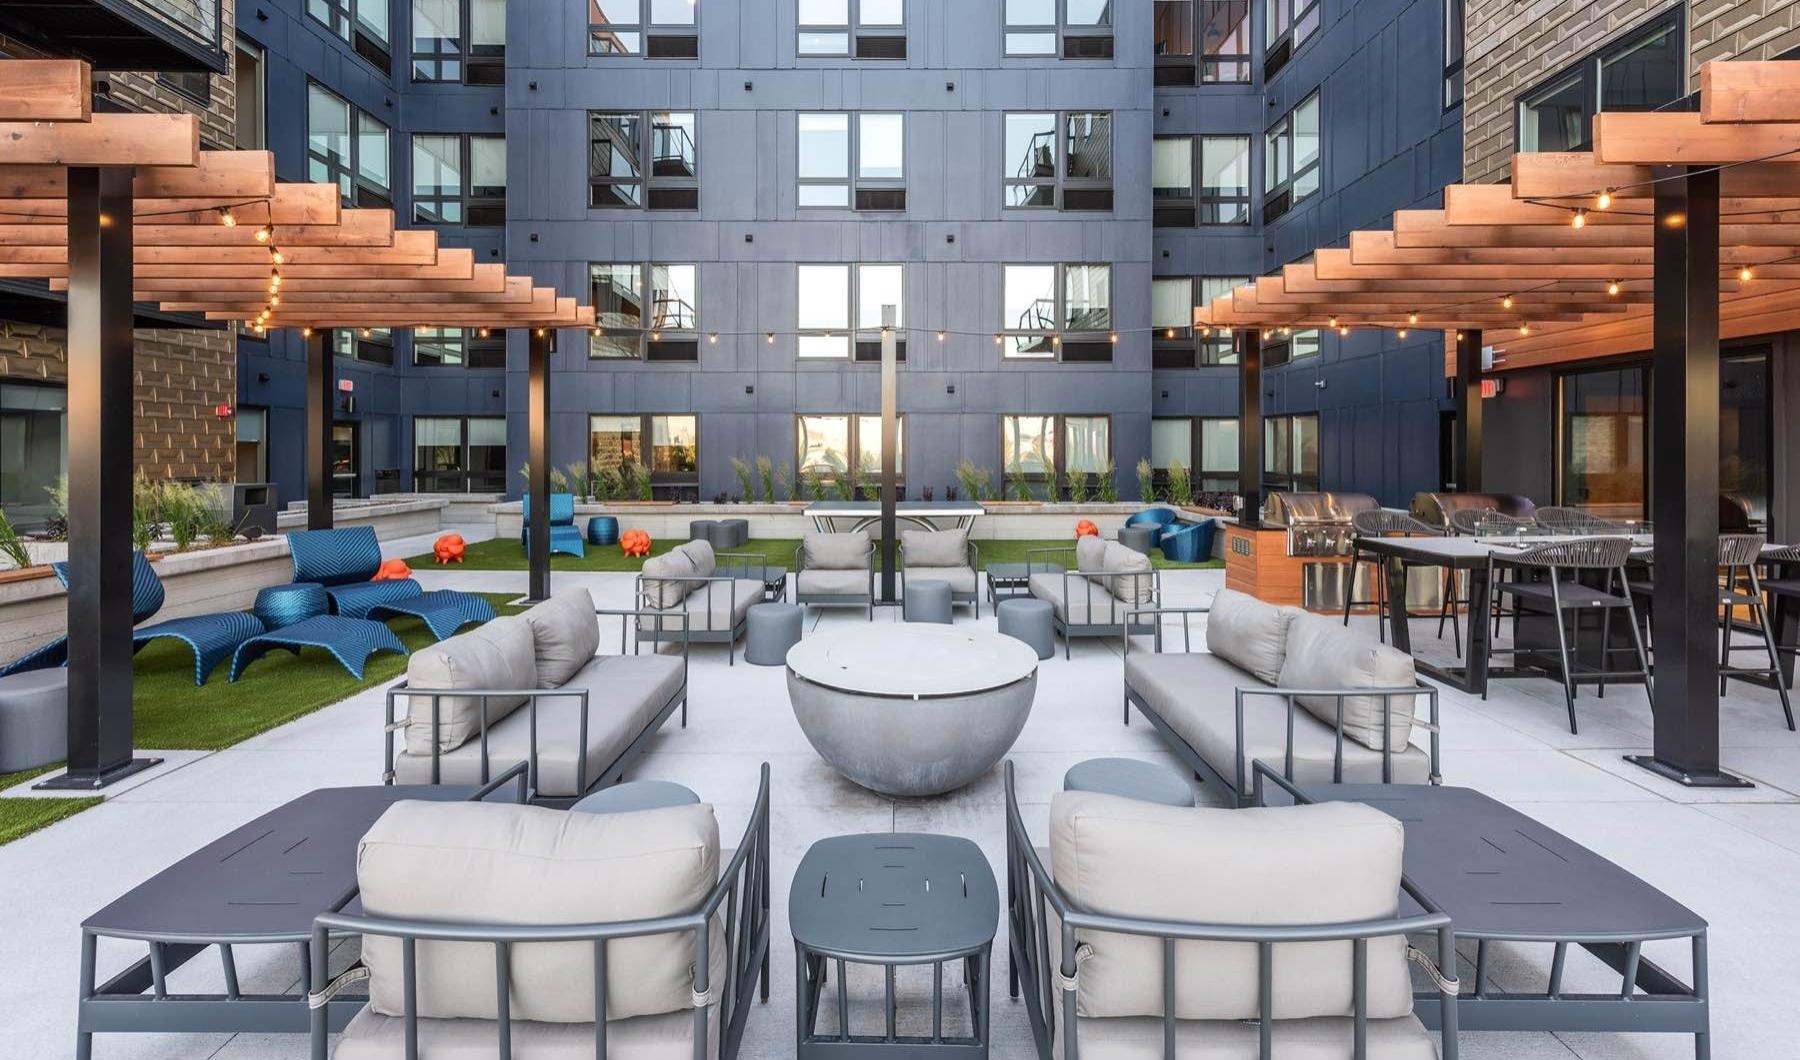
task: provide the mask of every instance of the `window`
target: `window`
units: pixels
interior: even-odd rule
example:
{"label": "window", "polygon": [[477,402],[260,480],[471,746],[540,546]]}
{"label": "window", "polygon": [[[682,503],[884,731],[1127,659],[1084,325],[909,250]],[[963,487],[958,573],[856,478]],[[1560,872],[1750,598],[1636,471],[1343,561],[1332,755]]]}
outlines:
{"label": "window", "polygon": [[1320,182],[1320,96],[1316,91],[1279,120],[1265,133],[1265,185],[1263,220],[1266,224],[1281,216],[1294,206],[1318,191]]}
{"label": "window", "polygon": [[651,111],[614,113],[590,112],[590,207],[665,210],[693,210],[698,208],[697,155],[697,121],[694,112]]}
{"label": "window", "polygon": [[1153,479],[1158,486],[1166,485],[1168,471],[1177,459],[1190,471],[1194,490],[1205,492],[1233,492],[1238,487],[1238,422],[1235,417],[1153,418],[1151,433],[1151,462],[1154,472]]}
{"label": "window", "polygon": [[505,488],[505,447],[506,421],[504,417],[418,417],[413,420],[414,434],[414,489],[426,493],[502,492]]}
{"label": "window", "polygon": [[1003,272],[1003,315],[1000,336],[1004,357],[1074,361],[1110,361],[1113,340],[1110,292],[1110,266],[1103,264],[1067,264],[1059,265],[1006,265]]}
{"label": "window", "polygon": [[412,80],[416,82],[465,82],[469,84],[499,85],[504,83],[505,23],[505,0],[412,0]]}
{"label": "window", "polygon": [[1263,368],[1273,367],[1316,356],[1320,353],[1320,331],[1313,329],[1294,330],[1284,328],[1276,329],[1262,342],[1261,353]]}
{"label": "window", "polygon": [[361,329],[339,328],[331,331],[334,355],[368,363],[390,366],[394,364],[393,336],[390,328],[365,328]]}
{"label": "window", "polygon": [[443,134],[415,134],[412,138],[414,221],[421,224],[466,224],[470,226],[497,226],[505,223],[506,150],[504,136]]}
{"label": "window", "polygon": [[1464,95],[1464,0],[1445,0],[1444,101],[1444,108],[1448,110],[1462,103]]}
{"label": "window", "polygon": [[866,210],[904,210],[906,206],[904,114],[894,113],[802,113],[796,115],[798,206],[805,208],[826,208]]}
{"label": "window", "polygon": [[466,366],[472,368],[505,368],[505,342],[503,334],[495,335],[485,329],[415,327],[413,330],[413,364],[424,366]]}
{"label": "window", "polygon": [[[692,415],[624,414],[597,414],[590,417],[589,468],[594,472],[628,473],[633,477],[648,467],[654,495],[661,499],[678,499],[695,495],[698,486],[697,441],[697,418]],[[647,437],[651,442],[647,453],[643,444]]]}
{"label": "window", "polygon": [[1155,278],[1152,285],[1153,368],[1175,369],[1237,364],[1237,354],[1230,334],[1197,333],[1192,324],[1194,308],[1209,305],[1216,299],[1230,295],[1233,288],[1250,282],[1248,277],[1203,276],[1197,277]]}
{"label": "window", "polygon": [[596,329],[590,334],[590,358],[632,358],[653,361],[694,361],[698,360],[697,267],[691,264],[594,264],[590,266],[592,302],[596,312]]}
{"label": "window", "polygon": [[1648,452],[1647,401],[1651,384],[1645,367],[1566,372],[1559,377],[1557,503],[1582,508],[1606,517],[1641,519],[1646,513]]}
{"label": "window", "polygon": [[[1190,227],[1196,224],[1249,224],[1250,139],[1242,136],[1156,137],[1152,144],[1153,216],[1156,227]],[[1196,145],[1199,165],[1196,171]]]}
{"label": "window", "polygon": [[[1250,79],[1249,0],[1156,0],[1153,6],[1154,51],[1156,60],[1155,83],[1159,85],[1192,85],[1197,83],[1248,83]],[[1198,58],[1194,47],[1197,35],[1201,45]],[[1199,19],[1196,34],[1196,11]]]}
{"label": "window", "polygon": [[55,514],[50,494],[67,473],[67,389],[62,386],[22,385],[0,379],[0,508],[21,532],[42,528]]}
{"label": "window", "polygon": [[853,357],[859,361],[879,361],[883,306],[892,304],[896,309],[897,348],[900,359],[905,360],[903,266],[898,264],[805,264],[796,266],[797,312],[797,356],[804,359]]}
{"label": "window", "polygon": [[265,57],[263,48],[240,36],[236,43],[234,70],[236,148],[240,150],[261,150],[266,148],[266,74]]}
{"label": "window", "polygon": [[1264,487],[1270,491],[1317,491],[1319,487],[1319,414],[1313,413],[1264,417]]}
{"label": "window", "polygon": [[907,55],[904,15],[905,0],[797,0],[797,54],[803,57],[836,57],[851,56],[861,59],[904,59]]}
{"label": "window", "polygon": [[386,73],[391,70],[388,0],[306,0],[307,14],[352,46],[359,55]]}
{"label": "window", "polygon": [[1010,208],[1057,208],[1069,210],[1111,210],[1113,203],[1112,174],[1112,114],[1106,112],[1005,113],[1003,138],[1005,183],[1003,205]]}
{"label": "window", "polygon": [[646,56],[650,58],[698,58],[697,0],[589,0],[590,22],[589,56]]}
{"label": "window", "polygon": [[1293,55],[1320,27],[1321,15],[1321,0],[1265,0],[1266,25],[1264,79],[1272,78],[1291,59]]}
{"label": "window", "polygon": [[[826,482],[841,482],[847,474],[851,483],[879,481],[883,453],[882,438],[882,418],[878,415],[852,415],[810,414],[796,417],[797,452],[796,467],[800,473],[812,472]],[[904,482],[905,417],[899,415],[895,458],[897,475]]]}
{"label": "window", "polygon": [[363,207],[390,207],[390,132],[387,125],[314,82],[308,85],[308,149],[309,179],[315,182],[336,182],[346,204]]}
{"label": "window", "polygon": [[1061,57],[1075,59],[1109,59],[1114,53],[1111,0],[1004,0],[1005,54],[1010,57]]}
{"label": "window", "polygon": [[1540,152],[1584,150],[1591,144],[1593,115],[1598,112],[1655,110],[1684,96],[1681,9],[1679,5],[1668,14],[1608,44],[1573,69],[1520,97],[1517,104],[1516,141],[1518,150]]}
{"label": "window", "polygon": [[1033,484],[1054,484],[1055,488],[1041,491],[1046,495],[1060,496],[1062,482],[1070,470],[1086,472],[1090,477],[1099,473],[1111,462],[1110,418],[1102,415],[1015,415],[1001,416],[1001,466],[1009,497],[1021,499],[1010,485],[1020,477]]}

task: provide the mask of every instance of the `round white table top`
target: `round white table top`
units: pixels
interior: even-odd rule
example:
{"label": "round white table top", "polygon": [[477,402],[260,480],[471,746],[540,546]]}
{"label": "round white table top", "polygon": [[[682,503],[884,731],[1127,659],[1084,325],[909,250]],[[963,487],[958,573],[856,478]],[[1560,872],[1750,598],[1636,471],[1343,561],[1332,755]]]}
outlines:
{"label": "round white table top", "polygon": [[792,673],[812,683],[848,692],[898,697],[941,697],[976,693],[1006,686],[1031,676],[1039,665],[1035,650],[1021,641],[990,630],[929,623],[872,623],[842,626],[809,635],[790,650],[785,661]]}

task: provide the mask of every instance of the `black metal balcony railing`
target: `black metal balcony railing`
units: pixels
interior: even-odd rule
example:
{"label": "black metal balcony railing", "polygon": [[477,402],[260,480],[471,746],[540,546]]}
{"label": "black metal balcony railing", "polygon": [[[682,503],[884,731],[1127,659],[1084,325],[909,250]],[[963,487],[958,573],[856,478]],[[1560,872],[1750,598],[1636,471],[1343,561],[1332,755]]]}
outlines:
{"label": "black metal balcony railing", "polygon": [[224,73],[229,64],[222,32],[222,0],[36,0],[28,4],[0,3],[0,34],[14,37],[51,56],[85,59],[101,71],[194,72]]}

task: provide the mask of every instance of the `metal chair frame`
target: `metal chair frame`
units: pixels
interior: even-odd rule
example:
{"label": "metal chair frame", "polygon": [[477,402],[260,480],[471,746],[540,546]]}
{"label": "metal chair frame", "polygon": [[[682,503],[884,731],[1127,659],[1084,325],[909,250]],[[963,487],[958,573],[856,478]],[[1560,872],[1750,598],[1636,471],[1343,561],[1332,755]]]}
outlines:
{"label": "metal chair frame", "polygon": [[[1429,525],[1405,512],[1392,509],[1372,509],[1354,513],[1351,518],[1354,533],[1350,563],[1351,577],[1346,593],[1342,623],[1347,627],[1354,607],[1371,604],[1376,606],[1378,639],[1386,644],[1386,622],[1389,612],[1387,593],[1386,565],[1383,557],[1370,555],[1367,559],[1357,544],[1364,537],[1444,536],[1445,531]],[[1355,595],[1356,573],[1366,563],[1374,567],[1375,598],[1356,599]]]}
{"label": "metal chair frame", "polygon": [[[1479,537],[1500,534],[1522,535],[1536,528],[1538,524],[1531,518],[1507,515],[1493,508],[1461,508],[1448,512],[1449,533],[1459,536]],[[1461,659],[1461,637],[1458,607],[1469,602],[1466,595],[1457,595],[1457,572],[1448,568],[1445,572],[1444,598],[1439,620],[1438,637],[1442,638],[1446,618],[1451,622],[1456,658]],[[1499,610],[1499,593],[1490,589],[1490,598],[1496,605],[1493,636],[1498,636],[1502,618],[1510,613]]]}
{"label": "metal chair frame", "polygon": [[1072,638],[1142,635],[1155,635],[1160,645],[1160,626],[1133,624],[1130,615],[1145,608],[1145,604],[1128,603],[1113,594],[1100,579],[1131,578],[1132,596],[1138,595],[1147,578],[1150,588],[1149,610],[1160,609],[1162,595],[1159,571],[1090,571],[1072,570],[1058,562],[1033,557],[1064,555],[1075,561],[1077,549],[1072,545],[1026,550],[1027,570],[1033,575],[1041,565],[1044,573],[1061,574],[1065,611],[1073,615],[1070,578],[1082,580],[1083,597],[1086,607],[1083,613],[1091,620],[1095,615],[1095,590],[1104,598],[1106,622],[1071,622],[1064,616],[1052,615],[1055,631],[1063,638],[1066,660],[1071,657]]}
{"label": "metal chair frame", "polygon": [[[758,575],[740,580],[764,581],[761,572],[767,568],[766,555],[754,553],[715,553],[715,575],[637,575],[634,581],[634,598],[643,612],[658,615],[692,615],[686,608],[687,601],[698,592],[705,592],[705,610],[710,627],[716,584],[723,584],[728,595],[729,615],[736,616],[737,577],[730,573],[716,573],[721,570],[749,570],[754,562]],[[638,625],[638,641],[643,642],[726,643],[728,647],[728,666],[735,666],[736,642],[746,634],[747,619],[733,621],[730,628],[722,630],[695,630],[689,620],[681,629],[668,630],[659,619],[647,628],[641,620]],[[680,605],[672,608],[661,607],[645,589],[645,582],[675,583],[687,586]],[[758,599],[767,597],[766,583]]]}
{"label": "metal chair frame", "polygon": [[800,576],[806,569],[806,550],[804,540],[795,550],[793,565],[795,573],[794,602],[801,605],[826,606],[852,606],[866,609],[868,619],[872,621],[877,593],[876,589],[875,550],[873,541],[863,560],[867,567],[868,590],[867,595],[818,593],[802,591],[800,584]]}
{"label": "metal chair frame", "polygon": [[[958,591],[953,588],[951,592],[952,609],[961,603],[974,606],[976,619],[980,619],[981,609],[980,603],[982,594],[980,573],[979,550],[976,541],[965,539],[965,563],[969,570],[976,574],[976,588],[967,592]],[[897,553],[899,588],[900,596],[904,599],[906,592],[907,562],[904,540],[896,544]]]}

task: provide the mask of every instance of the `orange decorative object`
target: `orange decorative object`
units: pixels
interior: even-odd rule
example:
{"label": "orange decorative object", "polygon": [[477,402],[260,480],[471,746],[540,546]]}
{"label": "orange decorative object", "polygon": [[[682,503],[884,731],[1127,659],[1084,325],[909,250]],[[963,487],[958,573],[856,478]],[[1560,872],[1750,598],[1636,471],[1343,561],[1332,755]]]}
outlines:
{"label": "orange decorative object", "polygon": [[384,580],[404,580],[410,578],[413,572],[403,559],[391,559],[383,562],[381,566],[371,580],[375,581]]}
{"label": "orange decorative object", "polygon": [[651,550],[652,540],[648,532],[640,529],[632,529],[624,532],[620,539],[620,546],[624,555],[639,557],[648,556]]}
{"label": "orange decorative object", "polygon": [[1085,536],[1100,536],[1098,526],[1090,520],[1083,519],[1078,522],[1076,526],[1075,533],[1078,539]]}
{"label": "orange decorative object", "polygon": [[434,544],[433,550],[435,561],[440,565],[454,562],[463,563],[466,546],[465,539],[459,534],[448,534],[439,538]]}

